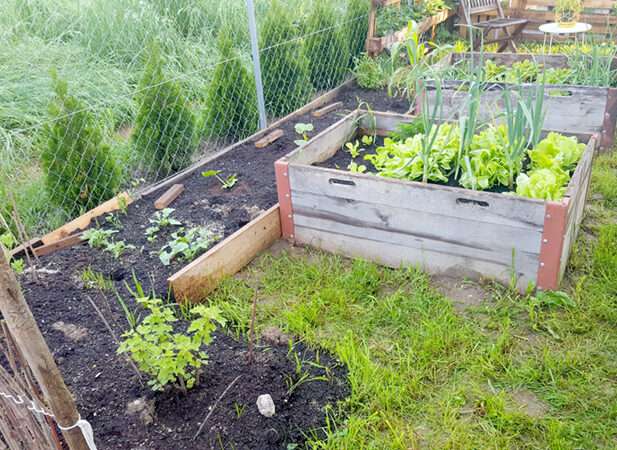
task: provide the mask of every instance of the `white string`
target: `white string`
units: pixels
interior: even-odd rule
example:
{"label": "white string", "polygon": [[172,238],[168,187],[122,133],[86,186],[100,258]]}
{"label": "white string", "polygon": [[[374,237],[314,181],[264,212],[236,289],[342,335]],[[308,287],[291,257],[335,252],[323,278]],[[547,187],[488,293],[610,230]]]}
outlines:
{"label": "white string", "polygon": [[[68,427],[61,426],[57,421],[56,417],[52,414],[37,406],[33,400],[26,400],[31,404],[25,407],[31,411],[54,419],[60,430],[67,431],[79,427],[90,450],[97,450],[94,440],[94,436],[93,429],[90,423],[79,416],[79,417],[76,423]],[[16,396],[0,391],[0,396],[11,401],[20,406],[26,404],[26,402],[20,394]]]}

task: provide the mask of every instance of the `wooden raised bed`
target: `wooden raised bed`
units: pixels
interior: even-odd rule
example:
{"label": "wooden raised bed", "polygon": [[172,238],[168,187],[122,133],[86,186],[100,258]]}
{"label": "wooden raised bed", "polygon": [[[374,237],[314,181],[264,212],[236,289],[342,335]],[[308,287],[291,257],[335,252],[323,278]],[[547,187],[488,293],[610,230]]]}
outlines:
{"label": "wooden raised bed", "polygon": [[[600,87],[561,85],[546,85],[544,103],[546,111],[545,129],[565,133],[585,135],[599,133],[599,149],[605,152],[613,148],[617,118],[617,89],[608,87]],[[481,57],[501,65],[511,66],[515,62],[530,60],[543,64],[546,68],[566,68],[568,63],[567,55],[543,55],[500,53],[453,53],[437,64],[452,66],[473,58],[479,61]],[[467,93],[458,89],[463,82],[456,80],[443,83],[443,119],[457,119],[459,114],[464,111]],[[482,93],[481,114],[485,120],[494,117],[497,111],[503,111],[503,102],[502,91],[507,88],[513,91],[518,89],[517,85],[502,83],[488,82],[486,90]],[[522,89],[529,92],[535,90],[535,84],[522,84]],[[429,89],[429,99],[434,98],[434,92]],[[614,65],[617,69],[617,61],[613,61]]]}
{"label": "wooden raised bed", "polygon": [[[397,42],[403,41],[407,32],[407,27],[381,37],[377,36],[376,21],[377,9],[380,7],[396,7],[400,5],[400,0],[373,0],[371,6],[371,10],[369,14],[369,30],[366,45],[366,50],[369,55],[376,56]],[[455,14],[453,10],[444,10],[434,15],[426,17],[418,23],[418,32],[421,34],[430,31],[434,35],[436,26],[445,21]]]}
{"label": "wooden raised bed", "polygon": [[515,273],[518,287],[523,291],[532,282],[542,289],[554,289],[558,287],[582,218],[596,142],[596,136],[586,135],[587,147],[562,201],[557,202],[545,201],[489,192],[473,191],[461,188],[384,178],[369,174],[361,174],[313,166],[330,158],[353,136],[376,125],[378,134],[383,135],[394,129],[399,123],[409,121],[411,116],[374,112],[374,119],[357,110],[276,163],[277,182],[283,236],[299,244],[304,244],[352,257],[360,257],[392,267],[418,265],[436,273],[446,273],[476,278],[489,277],[508,284]]}

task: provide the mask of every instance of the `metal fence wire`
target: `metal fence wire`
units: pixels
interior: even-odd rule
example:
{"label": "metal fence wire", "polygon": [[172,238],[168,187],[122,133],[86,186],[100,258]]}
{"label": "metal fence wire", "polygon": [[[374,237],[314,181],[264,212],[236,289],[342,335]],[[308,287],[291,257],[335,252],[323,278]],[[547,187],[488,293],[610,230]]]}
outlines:
{"label": "metal fence wire", "polygon": [[[201,157],[250,135],[279,117],[298,109],[319,93],[337,86],[351,76],[352,61],[364,50],[370,0],[5,0],[0,24],[0,234],[16,233],[16,215],[31,236],[47,232],[127,189],[136,189],[176,173]],[[256,84],[254,56],[259,56],[261,77]],[[254,19],[256,42],[251,42],[248,19]],[[251,55],[251,44],[256,44],[257,54]]]}

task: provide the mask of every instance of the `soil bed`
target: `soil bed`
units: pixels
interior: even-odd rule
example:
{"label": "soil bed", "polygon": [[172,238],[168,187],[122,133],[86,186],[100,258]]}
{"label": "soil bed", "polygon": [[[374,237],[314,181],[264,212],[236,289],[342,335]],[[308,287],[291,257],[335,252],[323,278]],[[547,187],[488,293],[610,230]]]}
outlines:
{"label": "soil bed", "polygon": [[[169,240],[176,227],[163,228],[152,243],[146,239],[145,231],[155,210],[153,203],[163,191],[142,198],[129,206],[126,214],[116,213],[112,223],[103,218],[98,218],[98,227],[119,229],[112,239],[136,246],[115,260],[108,252],[80,245],[41,258],[36,281],[25,275],[20,280],[27,300],[69,387],[76,398],[81,415],[93,425],[98,446],[101,450],[226,448],[247,449],[286,449],[288,444],[303,444],[306,435],[325,424],[324,407],[346,397],[348,393],[344,369],[335,361],[323,354],[318,358],[309,350],[296,346],[310,362],[318,359],[321,365],[328,368],[328,380],[305,382],[286,400],[286,376],[295,377],[295,367],[289,358],[287,345],[262,348],[258,355],[258,363],[249,367],[245,361],[246,344],[220,332],[209,349],[210,363],[206,366],[202,384],[183,398],[170,394],[151,394],[148,388],[140,385],[134,372],[124,358],[116,355],[117,343],[89,301],[88,296],[99,307],[117,337],[129,327],[116,297],[116,290],[132,310],[136,308],[127,288],[134,288],[134,279],[139,280],[146,292],[153,290],[161,297],[167,294],[166,279],[189,262],[175,259],[168,267],[161,264],[157,253]],[[352,86],[344,89],[333,101],[342,101],[345,108],[319,119],[306,114],[283,124],[284,136],[264,149],[258,149],[249,142],[207,164],[182,181],[186,190],[170,207],[175,209],[173,216],[187,228],[195,226],[215,226],[225,238],[277,202],[274,161],[296,148],[295,122],[313,123],[312,137],[339,120],[347,110],[355,109],[360,101],[365,101],[375,110],[405,113],[409,108],[408,100],[388,98],[385,92],[367,91]],[[135,415],[127,414],[127,403],[142,397],[154,400],[153,424],[146,425]],[[209,409],[233,379],[239,375],[243,375],[221,402],[196,441],[191,440]],[[259,414],[255,405],[257,395],[271,393],[278,413],[269,420]],[[203,170],[221,170],[223,176],[238,174],[238,184],[230,190],[223,190],[216,179],[201,177]],[[88,268],[107,279],[113,289],[102,292],[83,279],[82,274]],[[322,377],[324,370],[305,363],[304,368],[311,377]]]}

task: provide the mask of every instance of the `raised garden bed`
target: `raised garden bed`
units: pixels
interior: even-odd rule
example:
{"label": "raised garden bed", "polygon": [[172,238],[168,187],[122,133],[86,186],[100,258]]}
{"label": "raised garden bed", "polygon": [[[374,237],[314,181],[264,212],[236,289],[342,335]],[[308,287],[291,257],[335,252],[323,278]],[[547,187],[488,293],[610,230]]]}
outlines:
{"label": "raised garden bed", "polygon": [[[221,438],[224,448],[287,448],[287,444],[302,443],[307,433],[324,425],[324,407],[345,397],[347,393],[344,371],[337,362],[321,354],[321,364],[328,369],[306,368],[310,378],[319,377],[301,386],[290,397],[284,378],[294,377],[295,367],[288,357],[289,347],[266,343],[256,353],[258,364],[251,366],[245,362],[247,343],[219,332],[209,349],[210,363],[205,369],[203,384],[187,396],[178,398],[175,394],[151,394],[147,387],[140,385],[125,359],[115,354],[118,343],[90,302],[96,303],[117,338],[128,329],[125,314],[116,297],[116,291],[131,310],[140,310],[127,289],[135,289],[134,279],[138,279],[146,293],[152,291],[166,299],[170,282],[178,300],[201,300],[224,276],[232,274],[280,235],[274,168],[274,162],[295,147],[294,125],[298,122],[311,123],[315,128],[313,135],[325,129],[358,104],[358,98],[382,108],[403,112],[409,109],[409,102],[399,99],[389,99],[380,92],[363,91],[350,82],[269,128],[211,157],[198,162],[182,173],[131,196],[130,202],[113,200],[49,235],[54,238],[32,244],[37,252],[46,245],[57,246],[38,258],[36,280],[26,273],[20,279],[25,296],[75,398],[81,415],[93,425],[99,449],[153,448],[187,449],[215,447]],[[174,260],[167,266],[162,265],[157,252],[176,230],[176,226],[162,228],[154,242],[147,241],[145,231],[157,209],[154,204],[169,188],[181,183],[185,188],[168,207],[174,208],[173,217],[186,226],[216,226],[224,238],[194,261]],[[134,246],[116,259],[107,251],[91,248],[77,240],[64,247],[61,241],[73,238],[88,225],[92,228],[119,230],[112,238]],[[138,416],[127,414],[127,403],[142,397],[154,406],[155,414],[151,425],[145,425]],[[237,375],[243,376],[221,403],[198,439],[193,442],[192,437],[215,400]],[[258,392],[273,395],[278,415],[268,420],[257,412],[254,399]],[[223,175],[238,174],[238,183],[231,189],[223,189],[218,181],[201,175],[205,170],[223,170]],[[283,136],[259,148],[256,143],[277,129],[283,130]],[[316,361],[316,355],[300,345],[294,350],[307,361]],[[336,102],[343,102],[324,115],[323,107]],[[324,380],[324,369],[333,375]]]}
{"label": "raised garden bed", "polygon": [[[545,129],[582,135],[600,133],[599,150],[608,151],[613,147],[617,118],[617,89],[610,87],[575,86],[564,84],[546,85],[544,104],[546,108]],[[438,68],[463,66],[474,61],[478,64],[482,61],[491,61],[499,65],[509,66],[524,61],[532,61],[541,65],[545,68],[563,69],[568,67],[568,58],[564,55],[546,55],[486,53],[454,53],[438,63]],[[484,120],[495,117],[496,113],[503,110],[503,89],[514,91],[520,88],[525,92],[534,91],[536,86],[530,83],[516,84],[489,81],[485,84],[481,99],[480,113]],[[444,98],[442,114],[444,119],[455,120],[463,110],[467,94],[461,87],[467,80],[454,80],[442,83]],[[434,91],[429,89],[429,97],[433,105]],[[617,61],[612,63],[617,69]]]}
{"label": "raised garden bed", "polygon": [[509,284],[514,278],[522,291],[531,283],[542,289],[557,289],[564,272],[570,251],[582,218],[597,137],[578,135],[588,144],[561,201],[545,201],[492,192],[474,191],[457,187],[391,179],[314,165],[332,159],[349,140],[363,133],[389,134],[401,123],[409,122],[409,116],[384,113],[367,114],[357,110],[277,162],[277,178],[283,235],[295,242],[354,257],[360,257],[389,266],[419,265],[432,272],[474,277],[489,277]]}

